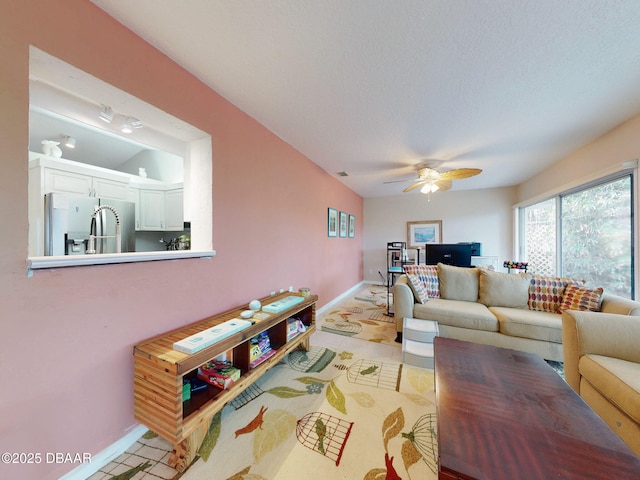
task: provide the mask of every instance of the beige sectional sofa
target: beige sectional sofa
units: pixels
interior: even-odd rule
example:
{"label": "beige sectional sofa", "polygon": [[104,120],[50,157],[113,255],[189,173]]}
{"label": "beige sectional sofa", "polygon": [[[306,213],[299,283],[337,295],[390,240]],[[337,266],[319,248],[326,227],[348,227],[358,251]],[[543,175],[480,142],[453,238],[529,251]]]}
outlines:
{"label": "beige sectional sofa", "polygon": [[562,313],[565,380],[606,422],[630,447],[640,457],[640,317],[612,313],[608,314],[578,311],[566,311]]}
{"label": "beige sectional sofa", "polygon": [[[549,278],[547,290],[536,296],[534,283],[545,284],[545,278],[528,275],[500,273],[480,268],[463,268],[440,264],[436,267],[431,267],[437,276],[427,288],[433,296],[436,284],[440,298],[420,299],[420,293],[411,282],[415,275],[401,275],[393,287],[393,306],[397,332],[402,332],[403,318],[408,317],[438,321],[441,336],[535,353],[548,360],[564,361],[563,348],[562,316],[557,309],[562,301],[565,287],[571,283],[571,279],[557,279]],[[599,308],[602,312],[629,315],[640,315],[640,303],[605,293],[601,297]]]}

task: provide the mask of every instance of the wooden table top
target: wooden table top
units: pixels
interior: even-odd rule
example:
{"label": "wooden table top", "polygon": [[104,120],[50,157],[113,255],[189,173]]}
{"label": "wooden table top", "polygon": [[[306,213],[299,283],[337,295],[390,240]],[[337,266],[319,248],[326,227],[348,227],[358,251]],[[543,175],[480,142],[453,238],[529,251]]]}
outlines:
{"label": "wooden table top", "polygon": [[485,479],[490,480],[513,479],[640,479],[640,460],[605,423],[544,360],[533,354],[439,337],[434,340],[440,478]]}
{"label": "wooden table top", "polygon": [[[141,355],[145,357],[166,363],[166,368],[180,374],[196,368],[219,354],[228,350],[288,317],[293,312],[300,311],[316,303],[318,299],[318,295],[312,294],[305,297],[303,301],[277,313],[270,313],[266,319],[258,321],[253,325],[193,354],[187,354],[173,349],[173,343],[232,319],[241,319],[240,314],[247,306],[235,308],[178,328],[143,341],[134,346],[134,354]],[[272,302],[297,294],[287,292],[260,299],[263,306]]]}

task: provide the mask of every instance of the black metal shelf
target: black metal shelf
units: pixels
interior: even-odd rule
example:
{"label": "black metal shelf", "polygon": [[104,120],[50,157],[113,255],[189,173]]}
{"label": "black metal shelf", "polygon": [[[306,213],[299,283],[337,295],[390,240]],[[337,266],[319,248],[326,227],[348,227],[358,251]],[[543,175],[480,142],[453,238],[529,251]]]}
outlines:
{"label": "black metal shelf", "polygon": [[396,276],[403,274],[405,265],[414,263],[408,260],[407,253],[406,242],[387,242],[387,268],[386,273],[387,295],[387,316],[393,316],[393,311],[391,306],[390,308],[392,293],[391,295],[391,290],[395,282]]}

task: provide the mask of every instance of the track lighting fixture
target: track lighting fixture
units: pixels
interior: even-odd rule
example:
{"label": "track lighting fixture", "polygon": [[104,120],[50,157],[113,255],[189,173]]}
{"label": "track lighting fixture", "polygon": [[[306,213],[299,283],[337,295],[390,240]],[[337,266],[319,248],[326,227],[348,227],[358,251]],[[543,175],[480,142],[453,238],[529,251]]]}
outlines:
{"label": "track lighting fixture", "polygon": [[[117,119],[116,124],[119,124],[120,132],[127,134],[132,133],[134,129],[143,128],[143,123],[138,119],[134,117],[121,115],[117,115]],[[102,104],[101,106],[101,110],[99,114],[99,118],[107,123],[112,123],[115,115],[112,108],[109,106]],[[121,123],[118,121],[122,119]]]}
{"label": "track lighting fixture", "polygon": [[111,107],[104,105],[102,105],[102,109],[99,115],[99,118],[107,123],[111,123],[113,119],[113,111]]}
{"label": "track lighting fixture", "polygon": [[127,117],[121,125],[121,132],[127,134],[132,133],[133,129],[133,128],[130,121],[128,117]]}
{"label": "track lighting fixture", "polygon": [[67,135],[63,135],[63,143],[67,148],[74,149],[76,145],[76,139],[73,137]]}
{"label": "track lighting fixture", "polygon": [[140,120],[134,117],[129,117],[130,123],[133,129],[136,129],[143,128],[144,125],[143,124]]}
{"label": "track lighting fixture", "polygon": [[133,129],[138,129],[144,127],[141,121],[134,117],[125,117],[123,122],[121,125],[121,132],[127,134],[132,133]]}

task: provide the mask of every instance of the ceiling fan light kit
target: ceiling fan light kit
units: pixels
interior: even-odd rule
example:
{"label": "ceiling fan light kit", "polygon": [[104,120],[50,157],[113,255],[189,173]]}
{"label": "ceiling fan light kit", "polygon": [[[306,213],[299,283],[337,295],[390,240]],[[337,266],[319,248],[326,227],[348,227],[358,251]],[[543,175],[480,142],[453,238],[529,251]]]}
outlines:
{"label": "ceiling fan light kit", "polygon": [[434,193],[435,192],[439,190],[439,186],[437,184],[433,183],[427,183],[421,188],[420,192],[424,194]]}

